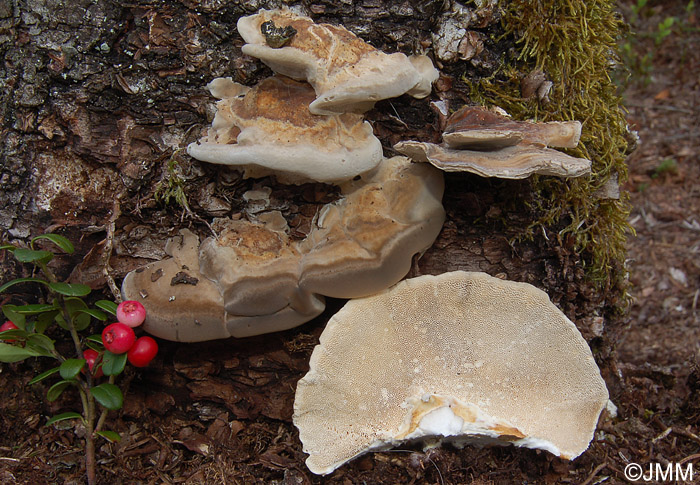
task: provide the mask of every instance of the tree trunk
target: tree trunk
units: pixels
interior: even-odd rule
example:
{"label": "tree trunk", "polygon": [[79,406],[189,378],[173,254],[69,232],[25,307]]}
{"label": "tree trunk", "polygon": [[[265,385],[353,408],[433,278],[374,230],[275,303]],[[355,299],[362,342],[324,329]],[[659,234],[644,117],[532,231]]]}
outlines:
{"label": "tree trunk", "polygon": [[[260,61],[240,54],[243,42],[236,30],[236,20],[264,6],[299,5],[318,22],[341,24],[384,52],[428,52],[442,71],[430,98],[418,101],[408,96],[382,101],[366,114],[389,157],[394,143],[401,140],[439,141],[442,120],[429,103],[442,99],[451,110],[480,101],[474,94],[482,78],[509,81],[501,69],[506,62],[521,69],[510,77],[524,78],[534,66],[518,61],[518,37],[503,27],[500,2],[467,2],[461,11],[452,1],[408,0],[402,3],[387,0],[274,2],[242,1],[121,2],[82,0],[0,0],[0,48],[5,61],[2,67],[2,144],[0,148],[0,237],[15,243],[47,231],[62,233],[76,243],[77,252],[54,261],[56,273],[109,294],[104,269],[108,259],[110,276],[118,283],[128,271],[164,256],[164,241],[184,226],[206,235],[213,217],[245,217],[244,192],[254,187],[271,186],[273,198],[284,202],[289,219],[299,215],[293,226],[303,235],[304,222],[317,204],[322,186],[286,187],[271,179],[243,180],[234,172],[194,160],[177,150],[198,139],[212,117],[212,100],[204,87],[214,77],[228,76],[249,86],[272,73]],[[143,413],[170,415],[186,413],[208,426],[214,452],[203,453],[202,464],[234,463],[245,476],[310,480],[291,419],[294,384],[308,369],[308,357],[326,321],[343,302],[332,302],[322,316],[300,328],[273,335],[192,345],[165,343],[156,367],[142,372],[140,385],[132,383],[133,396],[146,402],[146,411],[127,408],[120,419],[143,419]],[[623,268],[614,260],[607,266],[607,286],[591,279],[586,270],[594,248],[580,249],[576,232],[564,230],[572,221],[573,207],[563,207],[560,218],[536,225],[542,215],[533,182],[486,179],[473,175],[447,174],[444,201],[448,220],[433,247],[415,263],[410,275],[435,274],[453,270],[481,271],[512,280],[528,282],[545,290],[588,340],[612,392],[615,388],[613,349],[621,323],[618,312],[624,290],[615,282]],[[553,470],[578,470],[585,477],[586,458],[569,465],[531,450],[445,450],[436,459],[447,483],[488,476],[492,468],[518,470],[534,481]],[[377,482],[392,467],[404,467],[388,476],[407,481],[422,474],[434,482],[438,479],[428,460],[413,468],[406,453],[360,460],[343,468],[332,477]],[[455,20],[466,30],[459,35],[474,41],[450,46],[433,35]],[[0,284],[24,271],[0,254]],[[173,201],[181,186],[188,208]],[[528,106],[536,111],[544,100],[530,100]],[[255,446],[245,441],[262,432]],[[212,425],[223,419],[227,431]],[[457,47],[466,61],[452,54]]]}

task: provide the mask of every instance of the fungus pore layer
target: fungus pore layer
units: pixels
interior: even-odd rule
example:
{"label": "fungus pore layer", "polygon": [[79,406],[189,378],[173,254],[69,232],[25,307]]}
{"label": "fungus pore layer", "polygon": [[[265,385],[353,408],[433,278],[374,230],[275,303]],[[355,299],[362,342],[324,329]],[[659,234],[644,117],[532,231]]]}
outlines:
{"label": "fungus pore layer", "polygon": [[421,439],[446,439],[462,445],[469,442],[507,444],[543,449],[570,460],[588,448],[600,413],[608,398],[607,390],[588,346],[572,322],[551,303],[544,292],[528,284],[500,280],[482,273],[455,272],[408,279],[374,296],[351,300],[330,320],[312,355],[308,374],[299,381],[294,406],[294,421],[308,456],[307,465],[312,472],[325,475],[351,459],[368,451],[385,449],[405,441]]}

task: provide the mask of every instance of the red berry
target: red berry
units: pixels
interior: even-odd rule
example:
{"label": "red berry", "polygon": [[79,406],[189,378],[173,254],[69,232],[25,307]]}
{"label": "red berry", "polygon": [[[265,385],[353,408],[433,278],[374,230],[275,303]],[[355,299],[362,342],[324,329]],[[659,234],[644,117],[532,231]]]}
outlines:
{"label": "red berry", "polygon": [[136,339],[135,334],[132,328],[122,323],[119,322],[108,325],[102,332],[102,339],[105,349],[115,354],[121,354],[128,351],[132,346]]}
{"label": "red berry", "polygon": [[146,367],[153,359],[158,351],[158,346],[155,340],[148,336],[143,336],[138,338],[128,353],[127,356],[128,361],[135,367]]}
{"label": "red berry", "polygon": [[0,332],[7,330],[15,329],[19,329],[18,328],[14,323],[10,321],[7,321],[1,325],[0,328]]}
{"label": "red berry", "polygon": [[[1,325],[0,326],[0,332],[8,330],[17,329],[19,328],[11,321],[7,321]],[[14,339],[9,339],[4,341],[6,343],[11,343],[17,341]]]}
{"label": "red berry", "polygon": [[117,307],[116,314],[118,321],[130,327],[136,327],[142,324],[146,316],[146,311],[143,305],[137,301],[122,301]]}
{"label": "red berry", "polygon": [[98,359],[101,356],[98,352],[92,349],[87,349],[83,352],[83,356],[87,363],[90,371],[94,375],[95,379],[103,376],[103,372],[101,367],[95,372],[94,368]]}

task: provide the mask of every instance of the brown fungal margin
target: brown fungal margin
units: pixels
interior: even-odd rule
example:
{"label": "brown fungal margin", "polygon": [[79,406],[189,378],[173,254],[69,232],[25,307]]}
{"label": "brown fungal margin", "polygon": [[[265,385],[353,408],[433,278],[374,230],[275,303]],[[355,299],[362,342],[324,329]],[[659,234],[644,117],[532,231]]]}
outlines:
{"label": "brown fungal margin", "polygon": [[393,146],[399,152],[419,162],[428,162],[445,171],[454,172],[463,171],[475,173],[481,176],[514,179],[526,178],[534,174],[549,175],[561,177],[577,177],[591,173],[591,162],[586,159],[573,157],[548,147],[574,148],[578,143],[581,133],[581,124],[577,121],[539,123],[524,121],[514,121],[502,114],[480,107],[467,106],[451,115],[447,122],[442,144],[436,144],[411,141],[400,142]]}

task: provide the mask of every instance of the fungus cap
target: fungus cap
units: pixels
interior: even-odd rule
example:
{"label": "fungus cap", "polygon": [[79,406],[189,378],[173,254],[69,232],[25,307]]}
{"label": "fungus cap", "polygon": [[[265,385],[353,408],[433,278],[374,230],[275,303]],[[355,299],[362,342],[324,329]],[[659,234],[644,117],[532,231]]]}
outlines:
{"label": "fungus cap", "polygon": [[[437,72],[427,57],[412,61],[402,53],[386,54],[369,45],[343,27],[326,24],[316,24],[309,18],[284,10],[260,10],[257,14],[239,18],[237,25],[239,33],[247,43],[242,48],[243,53],[259,58],[276,72],[300,80],[306,80],[314,87],[317,97],[308,107],[313,114],[328,114],[348,112],[362,113],[372,108],[376,101],[401,95],[407,92],[416,97],[426,97],[430,92],[430,85],[437,77]],[[277,28],[292,27],[297,31],[283,47],[271,47],[260,27],[267,22],[272,22]]]}
{"label": "fungus cap", "polygon": [[228,78],[220,78],[207,85],[213,95],[219,97],[216,114],[208,133],[200,142],[190,144],[186,150],[193,157],[206,162],[236,166],[244,169],[246,177],[258,177],[275,174],[281,182],[300,183],[311,181],[334,183],[350,179],[375,167],[382,158],[381,143],[373,134],[370,124],[362,120],[362,116],[350,113],[328,116],[317,116],[309,112],[308,105],[316,97],[310,85],[281,76],[274,76],[264,80],[251,89],[245,89]]}
{"label": "fungus cap", "polygon": [[[233,336],[242,337],[283,330],[305,323],[321,313],[325,307],[324,296],[347,298],[367,295],[384,289],[402,279],[409,270],[414,255],[424,252],[439,234],[445,216],[441,201],[443,189],[443,174],[429,164],[413,164],[405,156],[384,160],[378,168],[357,180],[341,184],[342,198],[323,207],[306,240],[291,241],[276,213],[273,217],[258,217],[259,221],[217,219],[212,226],[219,236],[207,238],[199,245],[194,234],[186,252],[189,274],[206,284],[208,290],[202,311],[211,317],[213,332],[206,326],[197,326],[188,312],[167,301],[173,290],[161,291],[149,299],[140,299],[151,317],[149,331],[163,338],[174,340],[199,341]],[[151,293],[152,280],[140,274],[165,267],[172,273],[182,269],[175,257],[182,258],[178,252],[172,258],[146,266],[149,271],[137,270],[126,277],[123,293],[131,299],[138,299],[140,293]],[[199,289],[191,289],[193,299],[200,295]],[[189,331],[174,330],[187,325]]]}
{"label": "fungus cap", "polygon": [[294,246],[284,231],[273,230],[268,226],[243,220],[216,219],[213,226],[219,237],[210,237],[204,240],[200,247],[199,258],[202,273],[217,283],[224,298],[224,307],[229,314],[241,316],[255,316],[275,313],[290,304],[291,296],[298,286],[300,253]]}
{"label": "fungus cap", "polygon": [[420,162],[428,162],[445,171],[454,172],[472,172],[484,177],[494,177],[510,179],[522,179],[534,174],[549,175],[567,178],[589,174],[591,170],[591,160],[574,157],[548,147],[575,148],[581,136],[581,125],[579,121],[547,122],[514,121],[498,108],[490,110],[483,107],[466,106],[451,115],[447,121],[442,144],[436,144],[411,141],[400,142],[393,146],[398,152]]}
{"label": "fungus cap", "polygon": [[124,300],[133,300],[141,302],[146,310],[146,318],[143,324],[144,330],[153,335],[170,340],[187,341],[197,341],[201,335],[207,335],[210,339],[225,338],[229,336],[225,323],[225,314],[222,297],[216,284],[200,273],[198,252],[199,240],[197,236],[187,229],[183,229],[178,236],[171,238],[166,245],[165,252],[172,257],[152,263],[128,273],[122,284],[122,296]]}
{"label": "fungus cap", "polygon": [[577,121],[549,122],[515,121],[509,117],[480,106],[465,106],[451,115],[447,121],[443,139],[449,148],[497,148],[517,144],[523,142],[529,144],[565,148],[573,148],[577,146],[581,133],[581,123]]}
{"label": "fungus cap", "polygon": [[[140,301],[146,309],[147,316],[142,328],[149,333],[166,340],[193,342],[233,337],[242,337],[289,329],[309,321],[321,313],[325,307],[324,299],[316,295],[300,296],[296,287],[284,294],[289,304],[285,305],[275,301],[258,302],[258,311],[246,316],[245,310],[239,315],[227,313],[224,304],[225,300],[218,284],[205,276],[200,267],[200,260],[204,261],[202,267],[206,266],[207,260],[200,257],[201,248],[197,236],[187,229],[182,229],[179,236],[172,237],[166,244],[166,251],[171,257],[152,263],[127,274],[122,285],[122,295],[124,299]],[[237,302],[245,308],[247,301],[239,296]],[[267,282],[269,287],[278,283],[283,278]],[[242,288],[250,290],[250,285],[242,284]]]}
{"label": "fungus cap", "polygon": [[500,280],[484,274],[457,271],[436,276],[424,276],[404,281],[376,295],[349,301],[329,322],[311,356],[309,372],[298,382],[293,419],[308,457],[307,464],[312,473],[327,474],[348,461],[368,451],[385,449],[405,441],[424,439],[445,439],[459,445],[468,443],[507,444],[543,449],[570,460],[587,450],[600,413],[608,400],[607,390],[589,348],[573,323],[552,304],[544,292],[528,284]]}
{"label": "fungus cap", "polygon": [[446,216],[441,201],[444,188],[444,174],[426,164],[412,164],[405,156],[387,159],[376,169],[361,180],[347,182],[340,186],[344,197],[336,203],[325,206],[320,213],[315,226],[301,246],[303,253],[301,287],[308,291],[338,298],[355,298],[369,295],[387,288],[400,280],[408,273],[414,254],[421,254],[430,247],[442,228]]}
{"label": "fungus cap", "polygon": [[519,144],[507,146],[494,150],[477,150],[455,149],[436,144],[410,141],[406,141],[395,144],[394,149],[418,162],[428,162],[444,171],[451,172],[470,172],[485,177],[493,177],[509,179],[523,179],[535,174],[563,177],[577,177],[588,174],[591,170],[591,162],[586,159],[573,157],[557,150],[526,144]]}

